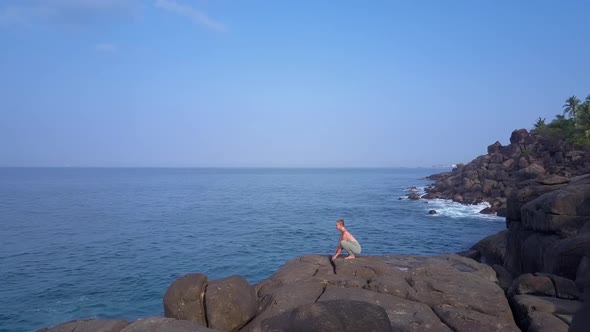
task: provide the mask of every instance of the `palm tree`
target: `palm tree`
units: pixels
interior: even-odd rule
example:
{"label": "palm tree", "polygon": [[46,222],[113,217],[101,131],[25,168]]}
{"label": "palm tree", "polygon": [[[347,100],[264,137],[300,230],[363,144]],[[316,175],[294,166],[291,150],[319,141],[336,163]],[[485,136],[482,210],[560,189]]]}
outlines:
{"label": "palm tree", "polygon": [[538,129],[546,127],[546,122],[545,124],[546,118],[543,118],[539,117],[534,125],[534,128],[537,129]]}
{"label": "palm tree", "polygon": [[579,106],[576,121],[576,127],[580,130],[582,130],[587,137],[590,137],[590,101],[588,97],[586,101]]}
{"label": "palm tree", "polygon": [[[576,116],[576,112],[580,104],[580,100],[575,96],[573,95],[567,99],[566,98],[566,102],[563,106],[563,114],[569,114],[570,118],[575,118]],[[589,96],[588,95],[587,100]]]}

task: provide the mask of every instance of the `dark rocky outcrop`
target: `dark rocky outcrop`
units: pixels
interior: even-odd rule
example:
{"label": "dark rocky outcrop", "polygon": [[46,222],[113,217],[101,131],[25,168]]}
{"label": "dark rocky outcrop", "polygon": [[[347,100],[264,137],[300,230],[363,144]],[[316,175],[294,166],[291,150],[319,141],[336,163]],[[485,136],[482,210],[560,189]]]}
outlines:
{"label": "dark rocky outcrop", "polygon": [[[578,279],[578,271],[585,268],[583,263],[590,252],[590,197],[590,175],[571,179],[570,183],[552,191],[548,191],[544,188],[537,192],[532,188],[525,188],[511,196],[508,202],[508,215],[506,219],[508,232],[504,265],[508,270],[515,274],[542,272],[553,274],[573,280]],[[521,213],[515,213],[518,206]],[[528,202],[524,202],[524,197],[529,198]]]}
{"label": "dark rocky outcrop", "polygon": [[[487,201],[491,206],[483,210],[482,213],[496,213],[503,216],[508,212],[507,200],[515,191],[528,187],[547,187],[546,191],[551,191],[569,182],[572,177],[590,173],[590,151],[571,151],[571,145],[566,146],[565,142],[559,141],[549,141],[524,129],[514,130],[511,136],[509,145],[503,146],[500,142],[496,142],[488,147],[486,155],[479,156],[468,164],[458,164],[453,171],[430,176],[426,178],[435,181],[434,185],[426,189],[426,194],[423,198],[444,198],[467,204],[474,204]],[[526,197],[525,202],[531,200]]]}
{"label": "dark rocky outcrop", "polygon": [[[306,256],[290,261],[269,278],[256,286],[258,293],[258,312],[255,318],[241,330],[246,331],[267,331],[274,316],[281,317],[295,308],[317,302],[340,300],[360,301],[381,306],[388,316],[394,331],[472,331],[476,325],[480,331],[517,331],[509,306],[502,290],[496,284],[495,272],[490,267],[456,255],[432,257],[406,256],[363,256],[351,261],[339,260],[331,262],[327,256]],[[482,296],[489,300],[482,303]]]}
{"label": "dark rocky outcrop", "polygon": [[206,310],[208,325],[209,327],[223,331],[236,331],[251,319],[256,314],[257,306],[257,298],[253,287],[241,276],[234,276],[213,281],[208,284],[205,296]]}
{"label": "dark rocky outcrop", "polygon": [[207,276],[199,273],[192,273],[184,276],[174,281],[169,287],[164,295],[163,304],[165,317],[173,318],[181,320],[188,320],[197,322],[202,325],[206,325],[205,309],[203,305],[204,296],[207,285]]}
{"label": "dark rocky outcrop", "polygon": [[330,300],[328,301],[316,302],[303,305],[281,315],[266,320],[262,323],[264,332],[277,331],[289,332],[310,331],[335,332],[393,332],[387,313],[381,306],[361,301],[343,300]]}
{"label": "dark rocky outcrop", "polygon": [[[481,256],[480,260],[492,264],[502,287],[506,291],[519,327],[524,331],[567,331],[573,316],[582,305],[582,301],[590,290],[590,174],[565,180],[556,176],[546,179],[542,182],[526,182],[530,185],[513,192],[507,202],[506,230],[482,240],[471,249]],[[512,276],[516,277],[507,288]],[[472,254],[476,259],[478,254]]]}
{"label": "dark rocky outcrop", "polygon": [[412,192],[406,196],[411,200],[417,200],[421,198],[421,197],[418,193]]}
{"label": "dark rocky outcrop", "polygon": [[496,264],[503,265],[506,252],[506,249],[509,232],[510,231],[506,230],[493,235],[489,236],[480,241],[471,248],[478,251],[479,251],[481,255],[481,261],[491,265]]}

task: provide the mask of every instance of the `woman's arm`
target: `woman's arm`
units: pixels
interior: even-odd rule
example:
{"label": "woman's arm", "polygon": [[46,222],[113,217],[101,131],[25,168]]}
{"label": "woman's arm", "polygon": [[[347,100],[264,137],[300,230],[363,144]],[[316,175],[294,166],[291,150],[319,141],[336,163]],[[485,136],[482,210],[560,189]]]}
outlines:
{"label": "woman's arm", "polygon": [[335,252],[333,256],[332,255],[332,260],[336,259],[340,254],[342,250],[341,242],[343,237],[343,234],[341,234],[341,236],[339,238],[337,247]]}

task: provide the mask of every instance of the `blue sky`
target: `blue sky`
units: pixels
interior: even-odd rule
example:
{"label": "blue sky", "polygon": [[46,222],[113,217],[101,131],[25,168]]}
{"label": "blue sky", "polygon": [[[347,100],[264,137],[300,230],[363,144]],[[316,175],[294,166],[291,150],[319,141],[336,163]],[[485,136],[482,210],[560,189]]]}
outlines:
{"label": "blue sky", "polygon": [[373,1],[75,0],[3,0],[0,5],[0,166],[131,166],[368,167],[425,166],[468,161],[486,152],[486,146],[498,140],[506,144],[513,129],[530,128],[539,116],[550,118],[560,112],[565,98],[574,93],[582,98],[590,93],[590,1]]}

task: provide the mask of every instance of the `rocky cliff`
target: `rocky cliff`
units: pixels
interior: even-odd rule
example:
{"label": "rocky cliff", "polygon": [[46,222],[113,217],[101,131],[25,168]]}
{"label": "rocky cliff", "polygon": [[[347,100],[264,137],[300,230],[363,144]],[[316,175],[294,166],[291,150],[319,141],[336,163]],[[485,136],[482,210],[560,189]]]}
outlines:
{"label": "rocky cliff", "polygon": [[91,320],[69,322],[45,331],[94,331],[98,332],[161,331],[317,331],[518,331],[508,302],[497,282],[496,273],[488,266],[457,255],[448,255],[431,257],[409,256],[365,256],[352,260],[338,259],[332,262],[328,256],[309,255],[290,260],[269,278],[252,287],[242,278],[237,276],[211,281],[203,274],[190,274],[173,281],[164,297],[163,304],[166,318],[141,319],[131,324],[123,321]]}
{"label": "rocky cliff", "polygon": [[428,178],[436,181],[434,185],[426,189],[427,194],[423,198],[436,198],[451,199],[460,203],[473,204],[484,202],[489,202],[491,206],[485,213],[497,213],[503,217],[506,213],[507,198],[515,192],[531,186],[544,185],[558,185],[567,183],[569,178],[585,174],[590,171],[590,153],[586,151],[575,150],[563,141],[546,139],[536,134],[520,128],[511,134],[509,145],[505,146],[497,142],[487,147],[487,155],[481,155],[466,165],[460,164],[451,172],[436,174]]}
{"label": "rocky cliff", "polygon": [[[519,326],[526,331],[567,331],[572,321],[572,316],[582,305],[581,299],[587,298],[590,291],[590,174],[567,179],[566,183],[537,183],[513,192],[507,200],[506,230],[481,241],[474,246],[470,255],[492,265],[498,276],[501,285],[506,291]],[[590,321],[583,327],[590,331]]]}

